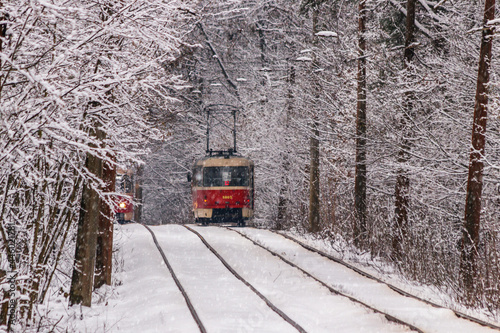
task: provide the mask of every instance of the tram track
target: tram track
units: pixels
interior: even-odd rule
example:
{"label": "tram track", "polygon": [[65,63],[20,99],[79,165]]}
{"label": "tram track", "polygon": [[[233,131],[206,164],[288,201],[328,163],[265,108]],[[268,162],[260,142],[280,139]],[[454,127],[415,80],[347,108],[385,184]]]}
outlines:
{"label": "tram track", "polygon": [[232,228],[224,227],[227,229],[237,233],[241,236],[250,241],[257,246],[265,250],[273,255],[277,257],[289,265],[300,271],[305,275],[314,280],[320,284],[334,294],[344,297],[348,299],[352,302],[359,304],[367,308],[376,313],[383,315],[386,319],[390,321],[407,327],[413,331],[421,333],[425,332],[413,325],[397,318],[385,312],[371,306],[366,303],[344,293],[339,290],[332,287],[305,270],[300,267],[287,259],[283,256],[258,243],[246,235]]}
{"label": "tram track", "polygon": [[[240,231],[236,228],[225,226],[220,228],[237,234],[248,242],[246,246],[248,252],[251,246],[255,246],[275,257],[298,272],[294,274],[302,274],[305,279],[310,279],[312,284],[316,283],[327,289],[331,294],[336,295],[361,306],[373,313],[383,316],[389,321],[416,332],[429,332],[429,327],[398,313],[391,308],[387,308],[379,302],[375,302],[359,293],[347,290],[340,284],[322,274],[301,262],[296,260],[288,250],[284,252],[286,240],[297,244],[292,248],[302,248],[318,255],[344,267],[351,271],[386,287],[400,295],[439,309],[445,309],[453,312],[459,318],[496,330],[500,330],[498,326],[444,307],[411,294],[384,281],[342,260],[332,256],[288,235],[268,230],[266,236],[262,238],[263,234]],[[191,239],[200,239],[200,249],[206,247],[210,252],[206,252],[206,259],[211,251],[214,260],[222,264],[221,269],[226,270],[247,287],[248,293],[253,293],[264,302],[262,306],[267,307],[280,317],[297,331],[303,333],[307,332],[300,318],[296,318],[296,314],[289,313],[288,306],[281,302],[274,303],[259,290],[263,286],[255,280],[251,278],[245,273],[238,273],[241,269],[241,265],[235,264],[234,257],[226,250],[221,238],[212,238],[218,233],[185,225],[179,229],[185,229],[193,235]],[[194,321],[202,333],[208,332],[198,314],[201,310],[203,316],[206,316],[206,307],[197,311],[181,282],[174,271],[155,234],[150,227],[142,225],[148,230],[170,273],[177,287],[182,295]],[[279,239],[271,234],[279,235],[283,240],[276,243],[267,243],[273,239]],[[199,297],[192,295],[198,305]],[[163,245],[167,244],[162,240],[163,234],[160,238]],[[299,253],[305,253],[302,249]],[[279,246],[275,244],[284,244]]]}
{"label": "tram track", "polygon": [[184,299],[189,310],[201,333],[206,333],[207,331],[205,327],[193,305],[192,302],[184,288],[180,282],[166,256],[157,239],[155,234],[149,227],[144,224],[140,224],[143,226],[149,231],[153,239],[153,241],[162,257],[164,262],[166,265],[176,285],[184,298]]}
{"label": "tram track", "polygon": [[[201,234],[189,227],[184,225],[185,228],[197,236],[201,241],[213,254],[233,276],[239,280],[261,299],[265,302],[267,306],[300,333],[307,333],[307,331],[277,307],[266,297],[261,293],[252,285],[232,268],[228,263],[206,240]],[[152,237],[154,243],[161,255],[175,283],[182,295],[191,314],[201,333],[206,333],[207,331],[196,310],[192,302],[185,289],[178,278],[172,266],[166,256],[155,234],[151,228],[143,224],[140,224],[148,230]]]}
{"label": "tram track", "polygon": [[403,296],[415,299],[424,303],[432,306],[438,308],[451,310],[457,317],[467,320],[486,327],[500,331],[500,326],[497,326],[480,319],[471,316],[456,310],[450,309],[438,304],[428,300],[419,297],[403,290],[389,283],[366,272],[340,259],[334,257],[328,254],[314,248],[288,235],[277,232],[273,232],[298,244],[304,248],[310,251],[318,254],[326,258],[344,266],[352,270],[361,275],[377,282],[385,285],[394,291]]}
{"label": "tram track", "polygon": [[251,284],[233,269],[229,264],[206,240],[200,233],[193,229],[185,225],[184,227],[199,237],[199,238],[203,243],[221,262],[227,269],[230,272],[238,279],[249,288],[271,308],[275,312],[282,318],[292,326],[300,333],[307,333],[307,331],[273,304],[270,300],[261,293]]}
{"label": "tram track", "polygon": [[[451,309],[430,301],[409,293],[397,287],[350,264],[342,260],[306,244],[298,240],[291,236],[278,232],[266,229],[268,231],[291,241],[299,245],[303,248],[309,251],[317,254],[327,259],[343,266],[351,270],[364,277],[386,286],[399,295],[413,299],[439,309],[444,309],[452,311],[457,317],[494,330],[500,331],[500,326],[495,325],[480,319],[471,316],[456,310]],[[225,228],[234,232],[249,240],[258,246],[264,249],[300,270],[320,283],[328,288],[332,287],[326,284],[322,281],[318,279],[308,272],[293,263],[281,255],[259,243],[246,235],[235,229],[226,226]],[[364,304],[364,302],[354,299],[353,297],[341,292],[338,293],[358,303]],[[380,312],[369,305],[365,304],[367,307],[371,308],[375,311]],[[415,327],[416,330],[421,332],[421,329]],[[389,315],[388,319],[391,320],[391,316]]]}
{"label": "tram track", "polygon": [[[228,262],[209,242],[201,233],[188,226],[184,225],[183,227],[193,234],[197,236],[201,242],[222,264],[232,275],[246,286],[266,304],[274,312],[298,332],[303,333],[307,333],[308,331],[278,307],[267,297],[232,267]],[[193,303],[175,272],[154,232],[149,226],[142,225],[148,230],[152,237],[153,241],[169,271],[169,272],[182,295],[190,312],[201,333],[208,332],[198,313]],[[382,314],[387,320],[408,328],[413,331],[422,332],[422,331],[413,326],[395,318],[376,309],[361,303],[350,297],[345,297],[351,301],[362,305],[375,313]],[[340,292],[334,290],[325,284],[311,276],[299,268],[287,262],[287,264],[302,272],[306,276],[311,277],[329,290],[333,294],[343,296]]]}
{"label": "tram track", "polygon": [[[347,299],[351,302],[358,304],[369,310],[386,318],[390,322],[406,327],[410,330],[416,332],[423,333],[425,332],[412,324],[404,321],[361,301],[342,292],[330,286],[297,265],[291,262],[277,253],[256,242],[247,236],[227,226],[222,228],[235,232],[255,245],[264,250],[277,257],[288,265],[299,271],[304,275],[318,283],[327,289],[333,294]],[[275,306],[253,286],[237,273],[219,253],[200,233],[188,226],[182,225],[187,229],[196,234],[205,245],[223,264],[231,273],[246,285],[268,304],[269,307],[300,332],[308,332]]]}

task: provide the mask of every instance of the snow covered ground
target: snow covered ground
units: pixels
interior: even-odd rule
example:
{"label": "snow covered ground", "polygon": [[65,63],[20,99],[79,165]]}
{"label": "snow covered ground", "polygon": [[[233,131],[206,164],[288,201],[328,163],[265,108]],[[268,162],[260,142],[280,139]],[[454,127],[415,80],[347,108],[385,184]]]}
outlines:
{"label": "snow covered ground", "polygon": [[150,234],[143,226],[135,225],[117,225],[115,229],[115,248],[119,249],[118,253],[114,253],[117,257],[113,259],[113,264],[123,265],[113,278],[117,286],[101,288],[94,296],[92,308],[74,306],[68,309],[66,301],[56,300],[56,306],[50,311],[50,316],[56,319],[63,318],[59,325],[61,327],[68,327],[68,332],[195,332],[199,331],[179,291],[153,242]]}
{"label": "snow covered ground", "polygon": [[385,285],[376,282],[319,255],[306,250],[297,244],[266,230],[246,228],[238,230],[259,243],[279,253],[289,260],[329,285],[337,288],[347,295],[352,296],[399,319],[411,324],[426,332],[452,332],[456,333],[481,332],[494,332],[492,330],[466,320],[458,318],[451,310],[436,308],[418,301],[414,299],[402,296]]}
{"label": "snow covered ground", "polygon": [[[58,326],[72,332],[200,332],[184,300],[153,242],[150,233],[142,226],[133,224],[116,226],[115,237],[117,251],[114,263],[119,268],[114,278],[115,286],[97,290],[92,308],[67,307],[67,302],[60,299],[49,301],[51,317],[55,320],[62,318]],[[190,226],[203,236],[238,273],[282,311],[309,332],[406,332],[409,328],[389,322],[386,318],[331,292],[315,281],[233,231],[216,227],[204,227]],[[285,321],[248,287],[230,273],[196,235],[180,225],[165,225],[151,227],[176,274],[208,332],[297,332],[294,328]],[[330,285],[339,288],[344,292],[410,322],[427,332],[482,332],[493,331],[457,318],[451,311],[424,306],[413,300],[396,295],[388,288],[363,278],[341,266],[309,251],[282,237],[264,230],[248,228],[237,228],[251,238],[271,248]]]}

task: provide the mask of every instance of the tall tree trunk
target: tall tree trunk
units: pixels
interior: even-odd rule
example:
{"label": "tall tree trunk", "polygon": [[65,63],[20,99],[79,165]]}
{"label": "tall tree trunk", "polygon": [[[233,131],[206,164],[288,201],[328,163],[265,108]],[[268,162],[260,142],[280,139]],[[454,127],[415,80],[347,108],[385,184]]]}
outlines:
{"label": "tall tree trunk", "polygon": [[[111,285],[112,265],[113,235],[114,210],[103,200],[101,200],[100,207],[100,213],[98,223],[96,257],[95,271],[94,288],[100,288],[103,284]],[[110,163],[106,162],[103,163],[102,178],[106,185],[103,191],[109,193],[114,192],[116,179],[116,166]]]}
{"label": "tall tree trunk", "polygon": [[[288,135],[285,137],[285,150],[282,155],[283,156],[282,167],[283,172],[281,178],[282,182],[278,198],[278,207],[276,227],[277,230],[283,230],[285,221],[287,215],[288,197],[287,197],[289,182],[289,174],[290,168],[289,155],[290,153],[289,148]],[[294,99],[294,93],[293,91],[295,83],[295,67],[291,65],[289,66],[288,81],[288,87],[286,111],[285,130],[288,134],[289,126],[289,121],[290,115],[293,109]]]}
{"label": "tall tree trunk", "polygon": [[[0,325],[6,325],[7,323],[9,304],[9,296],[10,292],[6,290],[2,290],[2,300],[0,308]],[[2,284],[7,283],[7,272],[4,270],[0,270],[0,283]]]}
{"label": "tall tree trunk", "polygon": [[366,0],[360,0],[359,5],[358,32],[358,55],[357,92],[357,110],[356,133],[356,159],[355,182],[355,197],[356,221],[354,229],[354,237],[358,246],[364,243],[364,239],[366,239],[366,180],[367,167],[366,164],[366,109],[367,105],[366,98],[366,60],[365,56],[366,46],[365,34],[366,30]]}
{"label": "tall tree trunk", "polygon": [[[70,305],[79,304],[90,307],[92,298],[96,251],[97,231],[100,212],[100,200],[99,195],[92,187],[88,179],[83,187],[77,233],[75,253],[75,259],[70,291],[70,296],[69,301]],[[87,153],[85,165],[88,171],[98,178],[102,179],[102,160],[90,153]],[[97,134],[95,129],[92,129],[93,135],[99,138],[99,134]],[[97,130],[98,133],[102,131]]]}
{"label": "tall tree trunk", "polygon": [[495,9],[495,0],[486,0],[485,4],[483,26],[481,42],[478,75],[474,110],[470,158],[465,209],[465,215],[463,232],[461,244],[461,261],[460,270],[464,287],[470,302],[470,297],[473,293],[474,285],[474,279],[476,275],[477,268],[476,261],[479,236],[481,209],[481,201],[483,181],[483,158],[485,150],[485,138],[487,118],[488,91],[487,87],[489,80],[489,69],[491,64],[491,60],[493,33],[493,27],[488,26],[487,22],[494,19]]}
{"label": "tall tree trunk", "polygon": [[[402,255],[402,242],[407,236],[408,220],[409,198],[410,183],[407,164],[410,159],[410,155],[411,123],[414,112],[413,107],[414,95],[413,91],[409,90],[404,95],[403,116],[401,122],[402,141],[398,155],[398,160],[399,168],[397,172],[395,192],[395,212],[396,222],[393,239],[393,249],[395,259],[401,259]],[[409,80],[410,76],[408,74],[411,69],[411,65],[414,55],[415,39],[414,35],[415,27],[415,9],[416,5],[415,0],[407,0],[407,8],[405,42],[404,58],[403,69]]]}
{"label": "tall tree trunk", "polygon": [[[2,202],[0,210],[0,231],[2,244],[0,246],[4,248],[9,265],[10,271],[0,270],[0,282],[5,283],[13,283],[14,290],[16,287],[16,279],[17,273],[15,255],[15,248],[12,247],[12,240],[15,239],[15,229],[13,224],[9,223],[4,226],[5,217],[9,214],[5,212],[9,210],[7,206],[8,194],[11,187],[11,184],[15,182],[14,177],[11,173],[7,178],[3,192]],[[17,300],[14,295],[11,294],[11,290],[4,291],[2,297],[2,304],[0,316],[0,325],[4,325],[7,324],[7,331],[9,331],[13,321],[11,312],[9,316],[9,304],[12,304],[11,310],[15,313],[17,305]],[[11,299],[13,303],[10,303]]]}
{"label": "tall tree trunk", "polygon": [[320,229],[320,210],[319,195],[320,191],[319,186],[319,133],[318,124],[314,121],[313,126],[312,134],[310,140],[310,186],[309,209],[309,216],[310,232],[318,232]]}
{"label": "tall tree trunk", "polygon": [[259,37],[259,46],[261,54],[261,61],[263,68],[266,64],[266,58],[265,53],[266,45],[264,36],[264,32],[262,28],[262,22],[257,22],[256,25],[257,30]]}
{"label": "tall tree trunk", "polygon": [[[312,131],[310,139],[310,182],[309,205],[309,230],[312,232],[318,232],[320,229],[320,206],[319,197],[320,193],[319,180],[319,125],[317,112],[319,97],[319,83],[315,77],[313,77],[314,103],[315,108],[312,121]],[[318,14],[319,8],[316,6],[313,10],[313,44],[317,44],[317,36],[315,35],[318,31]],[[317,60],[315,54],[312,64],[312,70],[317,69]]]}
{"label": "tall tree trunk", "polygon": [[143,181],[143,178],[144,166],[142,165],[137,168],[137,170],[135,178],[135,192],[134,199],[135,203],[134,208],[134,221],[137,223],[142,223],[142,213],[143,191],[142,185]]}
{"label": "tall tree trunk", "polygon": [[[2,23],[1,25],[0,23],[0,52],[4,51],[3,50],[3,41],[6,36],[7,29],[7,25],[6,23]],[[0,21],[4,21],[6,19],[6,15],[4,14],[0,14]],[[0,71],[2,68],[3,60],[0,59]],[[3,6],[1,2],[0,3],[0,8],[4,7]],[[1,75],[0,78],[2,77]],[[0,81],[1,83],[1,78]]]}

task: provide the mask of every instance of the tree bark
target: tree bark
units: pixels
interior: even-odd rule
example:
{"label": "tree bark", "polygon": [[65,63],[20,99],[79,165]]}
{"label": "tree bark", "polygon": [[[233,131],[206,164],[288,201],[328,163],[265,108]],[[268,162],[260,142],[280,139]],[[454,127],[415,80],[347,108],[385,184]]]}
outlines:
{"label": "tree bark", "polygon": [[[7,323],[8,314],[9,298],[9,292],[3,289],[2,294],[2,300],[0,308],[0,325],[6,325]],[[0,270],[0,283],[2,284],[7,283],[7,272],[4,270]]]}
{"label": "tree bark", "polygon": [[318,232],[320,229],[320,208],[319,197],[320,193],[319,184],[319,132],[318,127],[316,121],[313,125],[313,132],[310,139],[310,186],[309,209],[309,216],[310,232]]}
{"label": "tree bark", "polygon": [[[90,185],[90,180],[86,180],[83,187],[78,224],[74,266],[71,284],[69,303],[71,305],[80,304],[91,307],[96,251],[97,231],[100,212],[100,200],[99,195],[95,189]],[[102,179],[102,160],[88,151],[86,158],[85,166],[89,172],[99,179]],[[95,129],[92,129],[90,134],[96,136]]]}
{"label": "tree bark", "polygon": [[[312,131],[310,139],[310,178],[309,209],[309,228],[310,232],[318,232],[320,229],[320,205],[319,198],[320,194],[319,179],[319,127],[317,114],[313,114],[312,125]],[[318,31],[318,14],[319,8],[315,7],[313,11],[313,44],[317,44],[317,36],[315,35]],[[312,112],[317,112],[319,97],[319,89],[317,80],[313,75],[314,105],[316,110]],[[318,67],[316,57],[315,55],[312,64],[312,70]]]}
{"label": "tree bark", "polygon": [[366,57],[365,59],[366,45],[365,35],[366,29],[366,0],[360,0],[359,4],[358,33],[358,53],[357,94],[357,110],[356,133],[356,158],[355,181],[355,199],[356,221],[354,227],[354,239],[358,246],[364,243],[367,235],[366,222],[366,175],[367,171],[366,160],[366,110],[367,106],[366,95]]}
{"label": "tree bark", "polygon": [[[283,152],[282,168],[283,172],[281,178],[282,183],[280,189],[278,200],[276,229],[280,230],[284,229],[285,220],[287,216],[288,197],[289,175],[290,168],[289,155],[290,153],[288,135],[285,139],[285,152]],[[288,79],[288,85],[287,100],[286,111],[285,128],[287,135],[289,128],[289,119],[293,109],[294,99],[294,95],[293,88],[295,84],[295,68],[292,64],[289,68]]]}
{"label": "tree bark", "polygon": [[461,245],[461,261],[460,270],[465,291],[469,296],[473,294],[474,282],[477,272],[476,260],[479,237],[481,210],[481,201],[483,181],[483,158],[485,151],[485,138],[487,118],[489,72],[491,63],[492,43],[494,28],[489,26],[487,22],[494,19],[495,9],[495,0],[486,0],[485,4],[478,73],[473,120],[472,134],[467,187],[464,224]]}
{"label": "tree bark", "polygon": [[143,196],[142,179],[144,170],[144,166],[142,165],[137,168],[137,170],[135,180],[135,189],[134,202],[135,200],[134,207],[134,221],[137,223],[142,223],[142,208]]}
{"label": "tree bark", "polygon": [[[402,255],[402,241],[407,238],[409,199],[410,183],[407,164],[410,159],[410,140],[412,135],[411,130],[411,121],[414,112],[413,107],[414,95],[413,91],[409,90],[404,95],[403,116],[401,122],[402,139],[398,156],[398,160],[399,168],[397,172],[395,192],[395,213],[396,221],[392,245],[395,259],[401,259]],[[414,55],[415,39],[414,35],[415,27],[415,18],[416,0],[408,0],[406,10],[407,12],[406,21],[405,44],[403,69],[409,80],[409,73]]]}
{"label": "tree bark", "polygon": [[[100,213],[98,222],[97,241],[95,272],[94,288],[100,288],[103,284],[111,285],[112,267],[113,234],[114,210],[103,200],[101,200],[100,207]],[[103,192],[114,192],[116,179],[116,166],[106,162],[103,164],[102,179],[106,185]]]}
{"label": "tree bark", "polygon": [[257,22],[256,25],[257,30],[259,37],[259,46],[261,54],[261,61],[263,68],[266,64],[266,58],[265,53],[266,45],[264,36],[264,32],[261,26],[261,22]]}

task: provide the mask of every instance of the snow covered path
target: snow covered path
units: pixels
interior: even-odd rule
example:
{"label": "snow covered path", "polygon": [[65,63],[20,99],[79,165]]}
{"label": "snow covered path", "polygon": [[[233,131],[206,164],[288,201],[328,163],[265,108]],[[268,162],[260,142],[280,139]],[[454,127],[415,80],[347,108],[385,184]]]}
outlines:
{"label": "snow covered path", "polygon": [[93,303],[91,308],[75,306],[67,309],[67,301],[58,299],[53,302],[46,302],[51,305],[50,316],[56,321],[62,318],[61,325],[67,326],[66,332],[196,332],[200,332],[191,315],[182,296],[174,282],[160,254],[154,244],[150,233],[142,226],[134,224],[115,227],[114,243],[119,252],[114,253],[113,265],[122,266],[113,278],[120,284],[112,289],[105,286],[93,295]]}
{"label": "snow covered path", "polygon": [[[334,295],[328,290],[296,269],[288,265],[246,239],[229,230],[216,227],[192,227],[204,237],[236,271],[268,298],[279,308],[299,324],[308,332],[398,332],[409,331],[405,327],[388,322],[382,315],[376,314],[357,304],[353,303],[344,297]],[[263,330],[255,330],[255,332],[266,332],[271,328],[266,324]],[[160,234],[159,229],[164,227],[155,228],[155,233]],[[203,269],[199,267],[198,274],[202,274]],[[234,294],[234,298],[239,299],[240,295]],[[246,331],[252,327],[245,327]]]}
{"label": "snow covered path", "polygon": [[305,249],[298,244],[270,231],[250,228],[241,228],[237,230],[260,244],[278,253],[319,279],[340,290],[345,294],[360,300],[365,303],[413,325],[425,332],[452,332],[456,333],[485,332],[498,332],[494,330],[457,317],[451,310],[433,307],[414,299],[402,296],[387,286],[362,276],[346,267]]}
{"label": "snow covered path", "polygon": [[296,330],[287,323],[267,306],[262,300],[228,271],[223,265],[201,241],[196,235],[179,225],[168,225],[151,227],[177,276],[190,298],[199,316],[208,332],[243,332],[247,331],[260,332],[296,332]]}
{"label": "snow covered path", "polygon": [[[150,233],[143,226],[132,224],[115,227],[116,243],[120,249],[114,261],[120,260],[123,266],[114,277],[120,282],[117,286],[99,291],[100,297],[94,297],[93,308],[66,307],[53,308],[52,313],[56,319],[62,315],[71,332],[200,332],[181,293],[175,284],[154,243]],[[232,230],[218,227],[203,227],[190,225],[236,272],[283,313],[308,333],[325,332],[409,332],[409,327],[389,322],[384,316],[346,298],[332,293],[327,288],[297,269]],[[170,264],[192,303],[207,332],[298,332],[273,310],[247,285],[233,275],[195,233],[180,225],[151,226]],[[363,277],[338,264],[307,250],[278,234],[263,230],[248,228],[235,229],[281,255],[315,277],[349,295],[415,326],[424,332],[494,332],[489,329],[458,318],[449,310],[434,308],[397,294],[386,286]]]}

